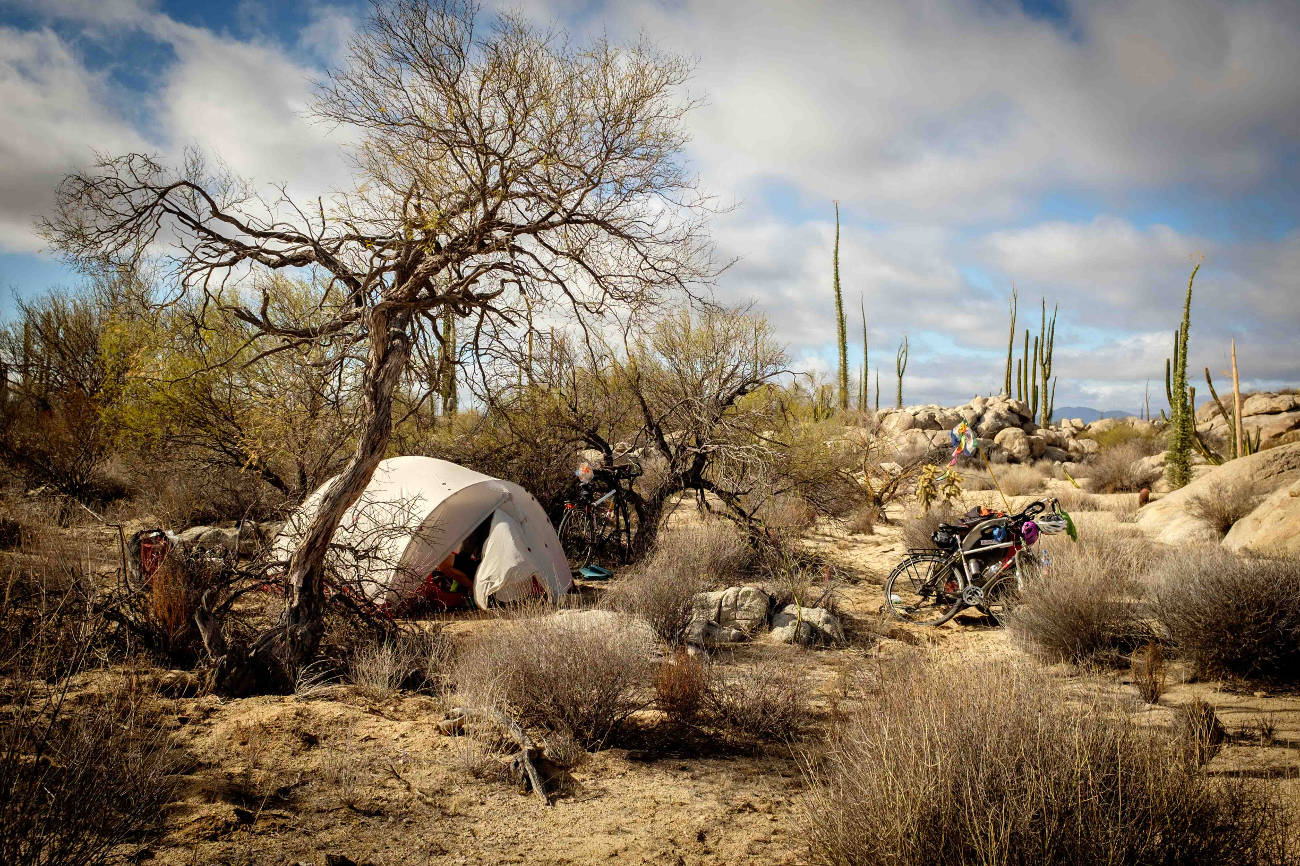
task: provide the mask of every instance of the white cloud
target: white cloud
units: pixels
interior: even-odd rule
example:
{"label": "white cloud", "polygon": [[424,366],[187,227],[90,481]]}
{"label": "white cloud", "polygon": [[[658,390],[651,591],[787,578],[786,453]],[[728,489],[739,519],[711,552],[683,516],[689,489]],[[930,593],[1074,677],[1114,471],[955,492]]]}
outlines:
{"label": "white cloud", "polygon": [[5,191],[0,201],[0,252],[30,252],[41,248],[42,241],[35,233],[34,220],[52,204],[55,186],[64,174],[92,158],[91,147],[109,152],[120,152],[141,147],[142,137],[104,107],[111,102],[105,82],[86,70],[51,30],[22,31],[0,27],[0,130],[0,187]]}

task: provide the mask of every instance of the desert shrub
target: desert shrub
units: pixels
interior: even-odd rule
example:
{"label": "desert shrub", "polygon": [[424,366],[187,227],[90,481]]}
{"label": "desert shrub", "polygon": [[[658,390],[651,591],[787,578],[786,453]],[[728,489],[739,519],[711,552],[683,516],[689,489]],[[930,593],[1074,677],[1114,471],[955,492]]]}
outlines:
{"label": "desert shrub", "polygon": [[1101,510],[1101,504],[1097,498],[1085,491],[1071,486],[1057,486],[1052,489],[1051,493],[1065,510],[1069,512]]}
{"label": "desert shrub", "polygon": [[648,683],[649,668],[645,643],[628,630],[599,628],[557,618],[509,620],[484,639],[465,649],[456,667],[455,680],[458,694],[472,706],[503,712],[525,726],[570,733],[585,749],[597,749],[608,742],[628,716],[646,704],[641,694]]}
{"label": "desert shrub", "polygon": [[787,493],[774,496],[765,500],[756,511],[756,517],[771,535],[788,538],[801,536],[813,526],[817,518],[817,510],[802,496]]}
{"label": "desert shrub", "polygon": [[860,535],[873,535],[878,514],[876,507],[869,505],[862,505],[850,512],[845,521],[846,530],[851,534]]}
{"label": "desert shrub", "polygon": [[1149,642],[1133,654],[1130,665],[1132,679],[1141,697],[1149,704],[1157,704],[1163,692],[1165,683],[1165,665],[1163,651],[1159,642],[1154,640]]}
{"label": "desert shrub", "polygon": [[1005,496],[1011,497],[1038,493],[1042,491],[1046,482],[1046,475],[1036,467],[1025,465],[1004,465],[993,470]]}
{"label": "desert shrub", "polygon": [[1093,694],[1062,701],[1060,684],[1032,665],[994,662],[967,663],[936,657],[899,667],[882,684],[880,698],[833,734],[824,755],[809,758],[809,792],[803,803],[812,861],[830,864],[982,864],[1183,863],[1278,864],[1288,862],[1288,812],[1278,795],[1252,782],[1209,780],[1175,756],[1176,748],[1166,732],[1139,724],[1120,706]]}
{"label": "desert shrub", "polygon": [[705,703],[708,720],[716,726],[758,740],[781,742],[791,741],[807,732],[812,720],[811,712],[807,699],[807,686],[802,675],[790,664],[775,659],[732,665],[714,665]]}
{"label": "desert shrub", "polygon": [[1162,470],[1158,468],[1143,470],[1137,462],[1150,454],[1138,442],[1125,442],[1100,451],[1090,459],[1088,471],[1094,491],[1103,493],[1136,492],[1155,483],[1161,476]]}
{"label": "desert shrub", "polygon": [[1218,754],[1228,733],[1218,718],[1214,706],[1198,696],[1175,709],[1173,726],[1184,760],[1197,768],[1206,764]]}
{"label": "desert shrub", "polygon": [[1101,452],[1120,448],[1130,448],[1141,457],[1158,453],[1161,449],[1158,433],[1154,429],[1137,427],[1122,424],[1097,433],[1085,432],[1081,438],[1090,438],[1096,441]]}
{"label": "desert shrub", "polygon": [[902,532],[904,544],[907,549],[921,549],[933,547],[932,535],[937,529],[940,523],[955,523],[960,517],[958,510],[950,504],[943,503],[933,507],[926,512],[910,516],[902,521]]}
{"label": "desert shrub", "polygon": [[1177,646],[1200,673],[1293,683],[1300,682],[1300,608],[1295,601],[1300,595],[1300,558],[1240,557],[1214,546],[1181,551],[1164,559],[1155,572],[1156,617]]}
{"label": "desert shrub", "polygon": [[1221,534],[1226,534],[1235,523],[1255,509],[1261,499],[1254,484],[1247,481],[1239,481],[1235,483],[1223,483],[1215,484],[1205,492],[1191,497],[1187,504],[1188,512],[1212,525]]}
{"label": "desert shrub", "polygon": [[1140,607],[1141,575],[1147,570],[1151,547],[1138,537],[1110,534],[1088,538],[1067,547],[1054,545],[1049,566],[1026,582],[1020,605],[1012,612],[1008,622],[1015,635],[1054,661],[1118,661],[1119,655],[1149,639],[1150,632]]}
{"label": "desert shrub", "polygon": [[675,529],[661,533],[649,558],[611,588],[608,601],[615,608],[646,620],[658,636],[670,646],[681,645],[692,617],[694,599],[697,594],[718,586],[738,582],[737,578],[754,564],[755,550],[735,527],[721,520],[709,520],[693,526]]}
{"label": "desert shrub", "polygon": [[396,693],[407,678],[410,668],[408,656],[393,641],[384,641],[361,648],[354,655],[349,665],[349,677],[352,683],[358,686],[369,696],[376,699],[387,698]]}
{"label": "desert shrub", "polygon": [[709,687],[709,675],[702,661],[680,649],[660,664],[655,675],[656,704],[671,721],[680,724],[693,724],[699,717],[707,696]]}

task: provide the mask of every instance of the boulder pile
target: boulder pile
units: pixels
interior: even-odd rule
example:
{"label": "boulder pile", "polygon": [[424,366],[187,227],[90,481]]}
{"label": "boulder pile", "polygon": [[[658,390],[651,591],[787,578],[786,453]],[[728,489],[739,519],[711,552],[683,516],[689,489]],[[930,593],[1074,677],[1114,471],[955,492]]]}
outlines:
{"label": "boulder pile", "polygon": [[[1242,402],[1242,419],[1244,432],[1252,438],[1260,437],[1260,448],[1267,448],[1300,441],[1300,394],[1259,392],[1248,396]],[[1196,413],[1197,429],[1200,434],[1222,441],[1228,441],[1234,434],[1214,399],[1198,407]],[[1225,399],[1225,407],[1232,412],[1231,397]]]}

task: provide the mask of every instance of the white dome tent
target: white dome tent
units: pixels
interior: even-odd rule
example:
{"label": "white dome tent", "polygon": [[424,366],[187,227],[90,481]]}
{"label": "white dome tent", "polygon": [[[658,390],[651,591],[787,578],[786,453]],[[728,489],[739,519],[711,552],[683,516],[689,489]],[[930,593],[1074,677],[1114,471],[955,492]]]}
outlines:
{"label": "white dome tent", "polygon": [[[360,499],[346,511],[333,538],[329,564],[351,576],[347,582],[373,602],[393,605],[408,599],[421,587],[425,577],[486,521],[490,521],[474,583],[473,599],[478,608],[486,608],[491,600],[510,602],[545,594],[554,602],[571,590],[574,581],[554,528],[534,497],[517,484],[488,476],[450,462],[429,457],[407,456],[382,460]],[[274,540],[274,556],[286,563],[315,512],[332,479],[307,498]]]}

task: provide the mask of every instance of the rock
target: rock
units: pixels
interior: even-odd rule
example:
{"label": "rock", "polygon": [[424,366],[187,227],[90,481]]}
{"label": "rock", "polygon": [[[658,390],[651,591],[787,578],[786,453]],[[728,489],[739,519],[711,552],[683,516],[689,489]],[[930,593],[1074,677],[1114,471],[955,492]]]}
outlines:
{"label": "rock", "polygon": [[937,431],[930,431],[929,436],[932,447],[939,448],[952,448],[951,444],[950,435],[948,430],[939,430]]}
{"label": "rock", "polygon": [[657,646],[656,636],[651,626],[644,619],[617,611],[591,609],[587,610],[561,610],[551,615],[543,620],[557,627],[582,631],[595,631],[611,635],[615,634],[629,636],[648,652]]}
{"label": "rock", "polygon": [[186,698],[196,696],[200,689],[200,680],[193,672],[182,670],[168,670],[159,674],[155,683],[158,693],[166,697],[175,698]]}
{"label": "rock", "polygon": [[1030,450],[1030,458],[1037,459],[1043,457],[1047,447],[1047,443],[1044,437],[1037,435],[1029,435],[1027,438]]}
{"label": "rock", "polygon": [[1069,452],[1059,447],[1047,446],[1044,450],[1043,457],[1054,462],[1064,462],[1070,459]]}
{"label": "rock", "polygon": [[1245,431],[1259,434],[1262,447],[1274,444],[1287,434],[1300,428],[1300,411],[1263,415],[1243,418],[1243,427]]}
{"label": "rock", "polygon": [[932,448],[930,438],[926,431],[914,429],[910,429],[893,439],[893,443],[896,451],[895,455],[896,461],[903,465],[924,457]]}
{"label": "rock", "polygon": [[809,608],[791,604],[781,609],[773,618],[773,626],[770,638],[776,642],[819,646],[841,644],[845,642],[843,630],[838,618],[823,608]]}
{"label": "rock", "polygon": [[1092,439],[1077,438],[1069,440],[1067,447],[1068,453],[1073,456],[1083,457],[1097,453],[1100,449],[1098,443]]}
{"label": "rock", "polygon": [[970,401],[968,405],[969,409],[969,415],[975,416],[983,414],[988,403],[988,398],[981,396],[977,396]]}
{"label": "rock", "polygon": [[1300,480],[1279,487],[1268,496],[1249,514],[1234,525],[1222,541],[1223,546],[1233,551],[1292,556],[1300,555]]}
{"label": "rock", "polygon": [[723,590],[697,594],[693,600],[693,610],[688,633],[688,642],[703,646],[748,640],[766,629],[771,598],[761,588],[749,585],[732,587]]}
{"label": "rock", "polygon": [[1003,451],[1012,460],[1016,462],[1023,462],[1029,460],[1031,455],[1031,447],[1029,443],[1029,437],[1019,427],[1007,427],[996,434],[994,441],[995,445]]}
{"label": "rock", "polygon": [[[1268,494],[1300,478],[1300,442],[1268,450],[1227,462],[1220,466],[1201,469],[1198,477],[1181,489],[1170,492],[1142,509],[1137,520],[1137,526],[1155,540],[1168,544],[1182,544],[1202,542],[1219,543],[1219,532],[1206,521],[1192,514],[1189,509],[1192,499],[1199,496],[1213,496],[1220,487],[1251,483],[1259,492]],[[1249,530],[1243,529],[1237,538],[1243,539]],[[1152,488],[1159,490],[1160,484]]]}
{"label": "rock", "polygon": [[909,412],[900,410],[889,415],[881,424],[881,432],[886,435],[891,434],[896,434],[913,429],[916,425],[916,418]]}
{"label": "rock", "polygon": [[1258,393],[1247,398],[1242,403],[1242,415],[1244,420],[1250,416],[1285,413],[1300,410],[1300,395],[1284,394]]}
{"label": "rock", "polygon": [[991,406],[985,412],[976,427],[976,433],[981,437],[995,437],[998,432],[1009,427],[1018,429],[1023,422],[1017,416],[1006,409],[999,406]]}

